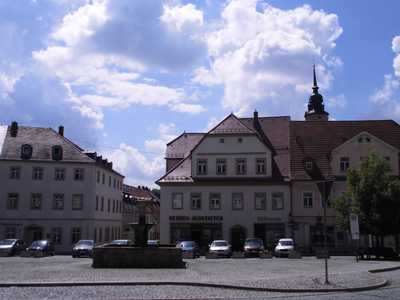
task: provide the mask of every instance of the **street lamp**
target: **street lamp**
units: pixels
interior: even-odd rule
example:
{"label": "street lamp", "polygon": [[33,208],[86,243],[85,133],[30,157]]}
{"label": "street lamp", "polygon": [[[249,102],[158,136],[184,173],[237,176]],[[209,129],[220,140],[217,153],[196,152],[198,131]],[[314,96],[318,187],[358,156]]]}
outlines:
{"label": "street lamp", "polygon": [[325,284],[329,284],[328,273],[328,258],[327,235],[327,211],[326,213],[328,199],[331,189],[333,182],[332,180],[326,180],[322,181],[316,182],[319,192],[320,192],[323,206],[323,212],[324,216],[323,223],[323,229],[324,241],[323,239],[324,250],[325,272]]}

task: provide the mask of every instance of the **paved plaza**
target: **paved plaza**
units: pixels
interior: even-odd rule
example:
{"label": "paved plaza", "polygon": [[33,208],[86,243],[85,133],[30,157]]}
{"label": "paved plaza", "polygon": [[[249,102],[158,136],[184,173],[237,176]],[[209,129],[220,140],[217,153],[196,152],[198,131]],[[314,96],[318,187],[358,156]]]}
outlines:
{"label": "paved plaza", "polygon": [[[68,298],[71,291],[83,294],[87,298],[93,297],[118,298],[141,298],[145,299],[164,298],[229,298],[264,297],[274,295],[282,296],[282,293],[274,293],[272,289],[324,289],[329,288],[364,287],[392,280],[386,278],[400,271],[372,274],[368,270],[396,267],[400,267],[400,262],[372,261],[364,261],[356,262],[354,257],[333,257],[329,260],[330,280],[332,284],[328,287],[323,284],[324,277],[323,260],[318,260],[313,257],[306,257],[302,259],[260,259],[256,258],[240,259],[206,259],[186,260],[188,266],[184,269],[92,269],[90,258],[72,259],[69,255],[39,258],[13,257],[0,257],[0,285],[19,283],[31,284],[46,283],[53,283],[61,285],[68,283],[93,284],[105,283],[103,286],[65,287],[6,287],[0,288],[0,299],[7,299],[11,292],[18,298],[36,299],[41,298]],[[211,284],[235,287],[244,289],[221,288],[209,286],[190,286],[190,283],[199,284]],[[109,286],[118,283],[133,283],[146,284],[141,286]],[[271,291],[244,290],[248,288],[271,289]],[[172,286],[177,283],[185,283],[189,286]],[[399,289],[390,295],[397,295],[400,299]],[[154,285],[154,283],[169,283],[171,284]]]}

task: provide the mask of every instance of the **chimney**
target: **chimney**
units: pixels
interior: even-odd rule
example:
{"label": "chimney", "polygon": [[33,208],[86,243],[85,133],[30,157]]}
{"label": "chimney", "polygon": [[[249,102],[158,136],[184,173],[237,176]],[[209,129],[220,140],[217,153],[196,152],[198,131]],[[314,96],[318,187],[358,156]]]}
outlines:
{"label": "chimney", "polygon": [[61,136],[64,136],[64,126],[59,126],[58,130],[58,134]]}
{"label": "chimney", "polygon": [[18,129],[18,123],[15,121],[14,121],[11,123],[10,132],[11,137],[17,137]]}
{"label": "chimney", "polygon": [[256,111],[255,109],[253,116],[253,126],[257,131],[260,127],[258,115],[257,109]]}

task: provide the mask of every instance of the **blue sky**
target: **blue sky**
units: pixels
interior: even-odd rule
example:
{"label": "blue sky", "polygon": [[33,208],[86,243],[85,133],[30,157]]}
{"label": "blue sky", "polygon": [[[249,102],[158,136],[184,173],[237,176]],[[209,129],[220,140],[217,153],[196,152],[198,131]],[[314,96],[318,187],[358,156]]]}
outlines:
{"label": "blue sky", "polygon": [[311,88],[312,64],[316,63],[320,92],[324,95],[326,108],[333,119],[400,119],[400,1],[388,1],[335,1],[233,0],[229,1],[195,0],[112,1],[108,0],[21,0],[0,2],[0,35],[2,39],[0,50],[0,123],[9,124],[13,119],[24,125],[50,127],[65,126],[65,135],[86,149],[95,150],[112,159],[117,169],[126,175],[128,184],[152,185],[165,169],[164,159],[165,143],[183,131],[205,131],[232,111],[240,116],[250,116],[256,108],[262,116],[289,115],[294,119],[302,119]]}

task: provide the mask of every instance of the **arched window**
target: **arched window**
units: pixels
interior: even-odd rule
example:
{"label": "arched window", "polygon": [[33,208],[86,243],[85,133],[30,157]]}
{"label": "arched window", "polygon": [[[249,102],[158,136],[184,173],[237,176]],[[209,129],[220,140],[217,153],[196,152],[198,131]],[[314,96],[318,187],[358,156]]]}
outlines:
{"label": "arched window", "polygon": [[32,156],[33,149],[31,145],[27,144],[25,144],[21,146],[21,158],[24,159],[30,159]]}
{"label": "arched window", "polygon": [[55,160],[62,160],[63,156],[63,150],[61,146],[57,145],[56,145],[52,147],[52,159]]}

